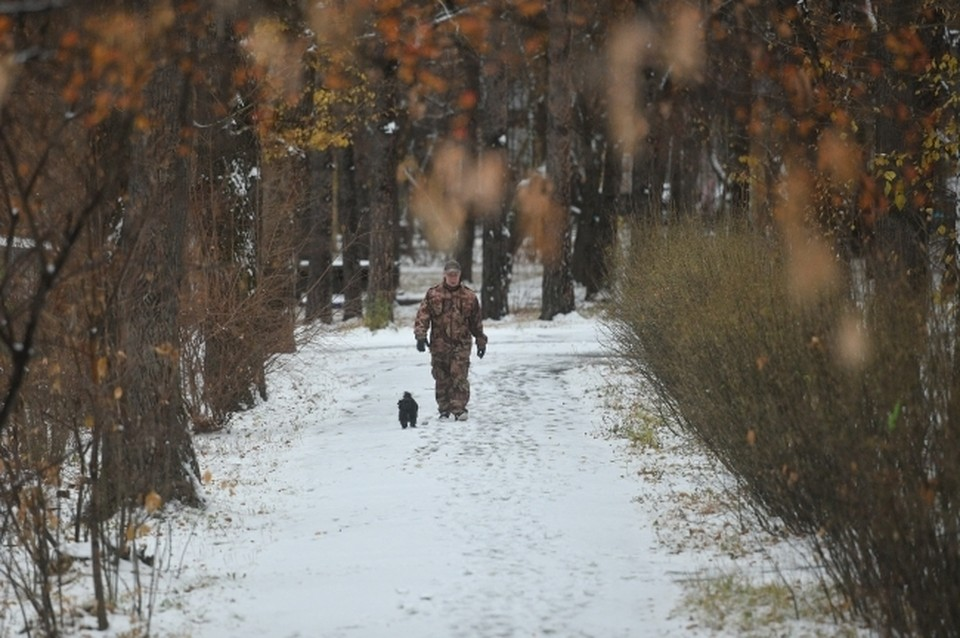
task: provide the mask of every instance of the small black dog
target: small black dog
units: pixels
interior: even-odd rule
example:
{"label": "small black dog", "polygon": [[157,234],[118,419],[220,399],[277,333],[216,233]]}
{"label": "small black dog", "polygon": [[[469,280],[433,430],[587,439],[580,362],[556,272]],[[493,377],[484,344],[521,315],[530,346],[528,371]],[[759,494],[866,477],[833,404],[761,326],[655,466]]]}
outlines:
{"label": "small black dog", "polygon": [[418,404],[413,398],[410,392],[404,392],[402,399],[398,401],[399,415],[399,420],[403,429],[405,429],[409,426],[415,428],[418,414]]}

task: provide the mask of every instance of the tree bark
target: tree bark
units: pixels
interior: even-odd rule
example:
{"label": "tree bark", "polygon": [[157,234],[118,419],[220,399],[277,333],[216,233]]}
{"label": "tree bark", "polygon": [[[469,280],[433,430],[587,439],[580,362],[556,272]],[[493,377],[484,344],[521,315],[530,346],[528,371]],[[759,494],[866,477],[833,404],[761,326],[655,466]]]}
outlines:
{"label": "tree bark", "polygon": [[235,34],[233,18],[216,14],[200,50],[206,60],[205,67],[223,69],[211,77],[199,94],[198,110],[204,126],[199,130],[197,207],[195,212],[206,222],[199,225],[211,234],[205,257],[214,261],[206,271],[208,307],[202,325],[204,340],[204,393],[217,425],[221,425],[229,413],[252,406],[255,386],[263,398],[266,394],[264,364],[268,349],[279,342],[266,336],[261,325],[266,317],[250,307],[249,302],[260,282],[260,223],[262,207],[260,181],[260,148],[253,121],[251,104],[243,102],[254,92],[251,86],[236,86],[233,71],[243,69],[245,61]]}
{"label": "tree bark", "polygon": [[[458,233],[458,242],[454,256],[461,266],[462,280],[466,282],[475,281],[473,269],[475,236],[477,228],[477,210],[471,205],[466,218]],[[471,93],[478,96],[481,94],[481,59],[474,50],[463,41],[458,40],[457,52],[463,69],[462,78],[463,85],[458,89],[463,93]],[[478,147],[478,115],[474,106],[470,106],[460,111],[460,120],[465,126],[464,132],[471,153]]]}
{"label": "tree bark", "polygon": [[462,271],[462,280],[465,282],[472,282],[474,278],[473,270],[475,237],[477,224],[475,218],[469,214],[458,231],[458,240],[454,256],[455,259],[460,263]]}
{"label": "tree bark", "polygon": [[124,221],[119,247],[126,266],[119,287],[119,303],[114,350],[119,374],[115,397],[117,401],[117,422],[105,432],[100,490],[107,497],[100,502],[107,508],[142,499],[148,492],[157,492],[165,501],[176,500],[189,504],[199,503],[196,488],[199,470],[184,410],[179,363],[179,285],[184,273],[183,252],[188,203],[186,162],[181,137],[187,101],[187,82],[171,52],[157,66],[145,89],[150,127],[135,137],[130,162],[129,194],[124,207]]}
{"label": "tree bark", "polygon": [[335,172],[331,150],[308,149],[306,160],[306,196],[303,203],[305,208],[300,213],[304,244],[300,257],[307,262],[305,288],[305,315],[308,322],[319,320],[326,324],[332,322],[332,260],[331,249],[333,200]]}
{"label": "tree bark", "polygon": [[491,25],[492,31],[491,38],[493,54],[484,59],[481,66],[483,70],[480,84],[481,106],[479,110],[478,132],[481,153],[500,153],[502,161],[501,183],[502,194],[498,212],[484,217],[482,223],[482,261],[481,302],[483,317],[489,319],[501,319],[509,313],[509,289],[512,272],[513,240],[511,236],[512,204],[511,197],[514,181],[513,162],[507,152],[509,129],[509,66],[503,62],[507,44],[508,29],[502,22],[496,21]]}
{"label": "tree bark", "polygon": [[373,118],[360,133],[360,154],[355,159],[358,171],[358,183],[363,184],[367,194],[370,225],[370,259],[365,318],[377,327],[392,322],[397,283],[396,263],[398,215],[398,190],[396,181],[398,133],[396,98],[397,89],[395,69],[389,64],[381,64],[370,73],[372,89],[376,95]]}
{"label": "tree bark", "polygon": [[297,273],[296,221],[294,216],[299,180],[295,165],[299,158],[283,157],[273,159],[263,165],[262,195],[263,205],[260,223],[261,280],[266,314],[265,323],[273,330],[274,352],[294,352],[296,348],[295,331],[298,318]]}
{"label": "tree bark", "polygon": [[[308,323],[317,320],[327,323],[332,322],[332,268],[331,241],[333,228],[334,162],[331,150],[311,146],[309,140],[303,149],[304,193],[298,207],[298,215],[302,240],[300,260],[305,266],[302,273],[303,279],[301,283],[303,290],[305,318]],[[308,121],[316,117],[317,108],[315,97],[319,82],[313,60],[305,63],[303,99],[300,107]]]}
{"label": "tree bark", "polygon": [[618,190],[616,183],[620,168],[620,153],[607,142],[596,152],[589,153],[586,157],[585,175],[572,259],[572,270],[574,279],[585,286],[585,300],[592,300],[608,281],[608,261],[615,238],[616,197]]}
{"label": "tree bark", "polygon": [[571,78],[571,52],[572,30],[569,22],[570,0],[557,0],[548,4],[549,38],[548,50],[549,68],[548,91],[547,175],[553,186],[552,211],[546,225],[546,245],[541,248],[544,261],[542,291],[541,319],[549,320],[559,314],[569,313],[575,309],[574,290],[571,266],[571,224],[570,220],[572,171],[571,158],[573,127],[573,88]]}
{"label": "tree bark", "polygon": [[339,167],[339,203],[341,231],[342,279],[343,308],[342,317],[344,321],[363,316],[363,283],[362,278],[361,261],[367,257],[369,245],[365,240],[367,216],[359,198],[359,190],[356,184],[356,168],[354,160],[354,146],[336,150]]}

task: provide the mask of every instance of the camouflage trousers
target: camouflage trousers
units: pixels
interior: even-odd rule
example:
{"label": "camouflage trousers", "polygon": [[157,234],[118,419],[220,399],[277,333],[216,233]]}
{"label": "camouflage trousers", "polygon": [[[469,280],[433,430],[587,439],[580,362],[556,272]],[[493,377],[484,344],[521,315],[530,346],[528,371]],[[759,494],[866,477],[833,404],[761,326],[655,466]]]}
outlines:
{"label": "camouflage trousers", "polygon": [[445,351],[431,351],[432,375],[435,381],[435,396],[439,411],[454,414],[464,411],[470,398],[470,387],[468,377],[470,358],[470,348]]}

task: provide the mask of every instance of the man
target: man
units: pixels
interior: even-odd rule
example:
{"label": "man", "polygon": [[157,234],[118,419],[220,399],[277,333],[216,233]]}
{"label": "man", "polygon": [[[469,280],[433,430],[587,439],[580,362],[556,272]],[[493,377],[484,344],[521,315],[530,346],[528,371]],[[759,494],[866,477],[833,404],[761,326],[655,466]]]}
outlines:
{"label": "man", "polygon": [[443,282],[429,289],[419,307],[416,318],[414,328],[418,351],[423,352],[429,347],[431,353],[432,375],[435,380],[435,394],[441,420],[448,420],[451,416],[459,421],[466,421],[468,414],[466,407],[470,397],[468,374],[472,338],[476,340],[477,356],[482,359],[486,351],[487,338],[483,331],[481,312],[477,295],[460,282],[461,269],[457,262],[452,260],[445,263]]}

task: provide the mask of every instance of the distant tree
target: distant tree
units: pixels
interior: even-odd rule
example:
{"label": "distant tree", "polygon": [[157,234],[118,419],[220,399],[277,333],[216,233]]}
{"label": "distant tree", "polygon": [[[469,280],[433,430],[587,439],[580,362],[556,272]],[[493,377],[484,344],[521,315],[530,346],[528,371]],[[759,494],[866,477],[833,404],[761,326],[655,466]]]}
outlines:
{"label": "distant tree", "polygon": [[509,314],[509,292],[514,244],[512,220],[513,216],[512,185],[515,180],[513,164],[509,159],[508,149],[510,130],[509,122],[510,84],[516,76],[516,64],[512,64],[510,59],[512,27],[505,23],[505,16],[492,19],[488,37],[488,43],[481,60],[480,103],[478,110],[478,131],[480,155],[496,154],[500,168],[499,180],[502,185],[501,196],[496,209],[482,217],[482,250],[483,270],[481,288],[481,304],[484,318],[499,319]]}
{"label": "distant tree", "polygon": [[257,94],[252,78],[252,62],[241,46],[236,22],[244,17],[215,8],[204,18],[205,28],[197,47],[201,68],[218,68],[223,71],[193,81],[197,113],[195,165],[196,182],[193,191],[193,231],[200,235],[191,242],[191,258],[201,262],[197,271],[202,281],[204,304],[194,304],[203,344],[203,380],[196,387],[212,414],[208,419],[197,413],[191,414],[196,427],[219,427],[230,414],[253,405],[254,387],[265,399],[264,362],[277,340],[265,338],[265,314],[258,306],[258,288],[268,285],[261,272],[261,152],[254,117]]}
{"label": "distant tree", "polygon": [[358,183],[363,185],[359,195],[363,203],[361,208],[369,214],[369,273],[365,314],[366,321],[373,326],[381,326],[393,320],[393,309],[397,286],[396,277],[398,214],[398,188],[397,184],[399,113],[396,104],[398,88],[395,63],[382,59],[379,64],[368,69],[371,90],[374,94],[373,111],[367,123],[359,130],[354,158]]}
{"label": "distant tree", "polygon": [[[303,279],[306,318],[310,321],[318,319],[328,324],[333,318],[332,298],[334,283],[333,258],[337,228],[343,222],[338,218],[346,212],[341,204],[342,192],[351,190],[344,185],[348,178],[341,149],[347,149],[355,143],[358,132],[368,116],[369,106],[373,99],[366,79],[354,63],[336,72],[344,76],[336,78],[333,84],[344,83],[339,89],[324,84],[324,78],[330,76],[331,53],[315,44],[305,54],[304,87],[299,108],[299,130],[290,131],[289,138],[302,155],[303,191],[297,212],[303,240],[300,256],[305,265]],[[345,252],[345,241],[341,241],[340,252],[342,271],[350,270],[351,285],[360,291],[359,259],[354,252]]]}
{"label": "distant tree", "polygon": [[725,213],[742,216],[750,210],[750,182],[751,164],[745,161],[751,155],[749,125],[751,121],[754,75],[744,71],[750,67],[751,47],[745,22],[745,13],[737,3],[727,3],[708,14],[705,28],[706,65],[705,76],[710,82],[705,82],[700,97],[705,115],[703,124],[706,173],[703,177],[699,204],[706,215]]}
{"label": "distant tree", "polygon": [[571,267],[574,280],[584,285],[587,300],[593,299],[608,283],[610,258],[615,239],[618,200],[622,183],[624,145],[617,138],[609,117],[609,92],[602,82],[606,72],[610,32],[634,20],[634,8],[614,2],[595,6],[581,5],[583,27],[577,30],[574,64],[576,95],[574,103],[574,172],[571,195],[574,207],[575,233]]}
{"label": "distant tree", "polygon": [[549,320],[557,315],[572,312],[575,307],[573,280],[571,268],[571,210],[572,156],[574,128],[573,105],[574,92],[572,83],[571,52],[573,33],[571,18],[573,14],[572,0],[558,0],[548,4],[547,15],[549,26],[548,57],[549,61],[549,80],[547,96],[548,110],[548,132],[546,142],[547,176],[551,186],[551,197],[545,229],[544,243],[541,247],[544,264],[543,273],[541,319]]}
{"label": "distant tree", "polygon": [[[318,146],[308,133],[298,146],[299,155],[297,163],[303,188],[294,214],[303,240],[299,253],[301,268],[303,305],[307,321],[319,320],[325,323],[332,322],[332,267],[333,211],[332,198],[335,191],[333,187],[333,166],[329,148]],[[304,65],[304,85],[299,109],[305,130],[310,131],[321,125],[318,104],[321,88],[318,76],[318,61],[308,53]]]}
{"label": "distant tree", "polygon": [[338,219],[342,245],[343,307],[342,317],[344,321],[363,316],[363,286],[361,264],[369,256],[368,230],[369,220],[368,211],[360,206],[360,193],[361,186],[357,181],[354,144],[335,151],[339,179],[338,200],[338,207],[342,214]]}
{"label": "distant tree", "polygon": [[332,285],[333,279],[333,262],[332,247],[334,236],[333,218],[335,189],[334,185],[337,175],[332,149],[322,150],[308,148],[306,160],[306,207],[303,213],[304,247],[301,255],[307,263],[307,288],[305,298],[305,312],[307,320],[319,320],[324,323],[330,323],[333,319]]}
{"label": "distant tree", "polygon": [[592,300],[607,284],[609,272],[608,262],[615,238],[617,207],[621,168],[621,150],[610,138],[608,124],[601,109],[582,98],[577,103],[578,122],[577,129],[580,134],[580,178],[575,180],[576,189],[572,196],[579,210],[576,216],[576,234],[571,261],[572,274],[575,280],[585,286],[586,300]]}

